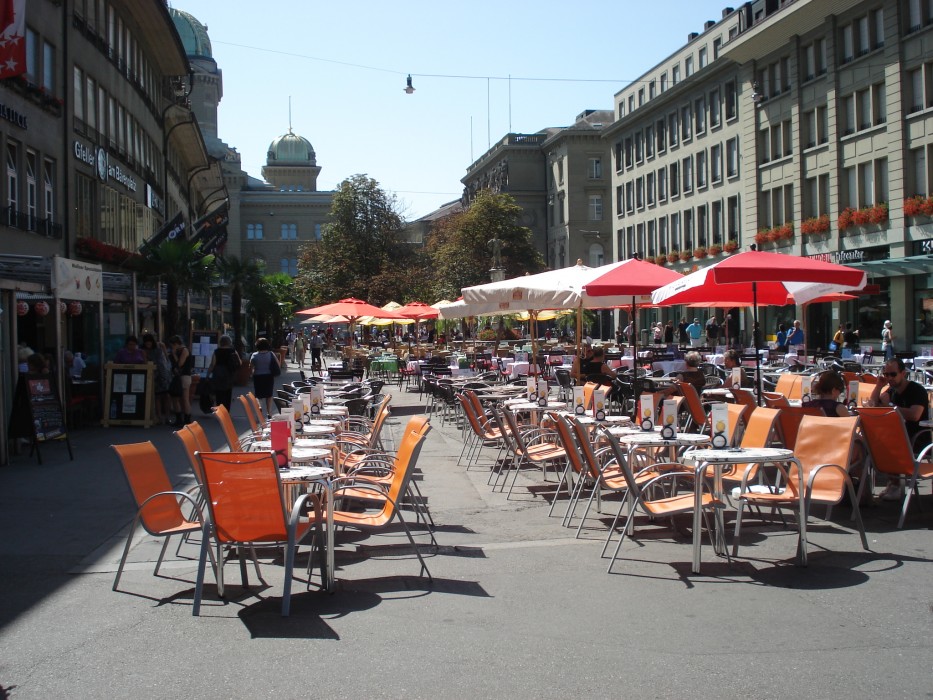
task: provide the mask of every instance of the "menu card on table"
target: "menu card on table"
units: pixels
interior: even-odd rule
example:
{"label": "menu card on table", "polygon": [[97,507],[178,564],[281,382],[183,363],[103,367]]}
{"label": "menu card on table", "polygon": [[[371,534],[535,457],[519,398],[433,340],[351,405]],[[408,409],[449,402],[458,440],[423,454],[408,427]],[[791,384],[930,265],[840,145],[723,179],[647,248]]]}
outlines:
{"label": "menu card on table", "polygon": [[712,428],[712,447],[720,449],[725,448],[730,444],[731,438],[727,404],[723,403],[714,403],[711,408],[710,417]]}

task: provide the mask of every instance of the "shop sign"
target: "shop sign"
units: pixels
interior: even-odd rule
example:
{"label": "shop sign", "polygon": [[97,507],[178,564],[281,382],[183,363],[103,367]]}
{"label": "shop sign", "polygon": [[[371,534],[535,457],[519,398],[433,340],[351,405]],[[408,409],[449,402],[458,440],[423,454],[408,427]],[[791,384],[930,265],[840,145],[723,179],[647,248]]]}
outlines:
{"label": "shop sign", "polygon": [[888,259],[890,256],[890,250],[889,245],[869,248],[860,248],[816,254],[811,254],[807,256],[810,259],[844,265],[849,264]]}
{"label": "shop sign", "polygon": [[933,239],[929,239],[925,240],[912,242],[912,255],[916,255],[933,254]]}
{"label": "shop sign", "polygon": [[106,150],[101,147],[94,149],[86,146],[76,139],[73,143],[73,151],[76,159],[94,168],[101,182],[106,182],[111,178],[125,187],[129,191],[136,192],[138,188],[137,181],[117,164],[110,163]]}
{"label": "shop sign", "polygon": [[161,213],[164,211],[164,203],[161,197],[157,194],[152,186],[147,183],[146,186],[146,203],[149,208]]}
{"label": "shop sign", "polygon": [[28,129],[27,117],[4,104],[0,103],[0,118],[13,124],[24,130]]}

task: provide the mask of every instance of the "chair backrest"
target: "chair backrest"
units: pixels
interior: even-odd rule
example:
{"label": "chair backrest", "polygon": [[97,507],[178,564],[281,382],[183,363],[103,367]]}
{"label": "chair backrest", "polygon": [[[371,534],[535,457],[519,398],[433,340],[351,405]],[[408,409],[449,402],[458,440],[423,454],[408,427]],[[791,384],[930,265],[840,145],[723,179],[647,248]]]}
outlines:
{"label": "chair backrest", "polygon": [[259,401],[252,392],[247,392],[247,397],[254,409],[260,427],[264,429],[267,425],[267,421]]}
{"label": "chair backrest", "polygon": [[240,452],[242,449],[239,436],[233,423],[230,415],[226,408],[222,404],[214,407],[213,411],[223,431],[231,452]]}
{"label": "chair backrest", "polygon": [[344,404],[348,410],[349,415],[362,416],[366,415],[369,404],[369,399],[365,398],[353,398],[346,401]]}
{"label": "chair backrest", "polygon": [[904,421],[897,411],[889,407],[858,408],[861,431],[866,441],[875,468],[880,472],[893,475],[912,475],[915,468],[915,460]]}
{"label": "chair backrest", "polygon": [[745,427],[740,446],[744,448],[757,448],[768,447],[771,443],[774,427],[781,410],[767,407],[756,407],[752,413]]}
{"label": "chair backrest", "polygon": [[601,475],[601,469],[597,458],[594,452],[592,442],[586,428],[575,417],[571,417],[569,422],[573,430],[580,453],[591,477],[596,480],[599,480]]}
{"label": "chair backrest", "polygon": [[742,420],[747,424],[750,419],[752,413],[757,407],[757,401],[753,392],[749,389],[737,388],[730,389],[736,402],[743,406]]}
{"label": "chair backrest", "polygon": [[789,449],[794,449],[797,441],[799,427],[803,416],[826,417],[821,408],[815,407],[805,407],[789,406],[782,409],[778,419],[781,436],[784,446]]}
{"label": "chair backrest", "polygon": [[[744,407],[738,404],[727,404],[727,417],[729,429],[729,433],[732,438],[732,444],[737,444],[739,435],[744,435]],[[712,427],[708,419],[705,426],[705,431],[711,434]]]}
{"label": "chair backrest", "polygon": [[601,385],[599,383],[587,381],[584,385],[583,389],[584,407],[587,411],[592,408],[593,391]]}
{"label": "chair backrest", "polygon": [[859,379],[860,383],[871,384],[873,385],[879,382],[878,376],[867,372],[866,372],[859,375]]}
{"label": "chair backrest", "polygon": [[208,452],[213,451],[206,433],[203,427],[197,420],[184,426],[184,429],[189,431],[194,436],[198,451]]}
{"label": "chair backrest", "polygon": [[513,413],[507,406],[503,405],[499,410],[499,415],[503,417],[508,428],[510,438],[516,450],[523,455],[527,453],[527,449],[523,439],[516,419]]}
{"label": "chair backrest", "polygon": [[762,392],[762,397],[766,407],[771,408],[782,408],[790,406],[789,400],[782,394],[774,392]]}
{"label": "chair backrest", "polygon": [[234,542],[275,542],[288,540],[286,517],[277,462],[274,452],[197,452],[204,477],[205,495],[212,525],[218,541],[223,543]]}
{"label": "chair backrest", "polygon": [[198,439],[192,431],[188,430],[188,426],[184,426],[174,433],[180,440],[190,461],[191,467],[198,484],[203,484],[203,475],[201,471],[200,463],[197,457],[197,452],[202,451],[209,451],[209,447],[203,450],[199,444]]}
{"label": "chair backrest", "polygon": [[782,394],[789,399],[801,399],[800,375],[788,373],[782,373],[779,377],[775,387],[775,392]]}
{"label": "chair backrest", "polygon": [[846,386],[848,386],[850,382],[856,381],[860,381],[860,372],[852,371],[848,371],[844,370],[841,374]]}
{"label": "chair backrest", "polygon": [[112,446],[119,459],[140,513],[140,521],[148,533],[155,534],[177,527],[186,522],[177,499],[173,496],[165,496],[146,501],[156,494],[174,490],[165,470],[164,465],[158,451],[150,440],[145,442]]}
{"label": "chair backrest", "polygon": [[571,388],[573,384],[572,378],[569,370],[563,369],[555,369],[554,372],[559,385],[564,388]]}
{"label": "chair backrest", "polygon": [[699,395],[695,387],[690,382],[682,382],[678,385],[683,396],[690,416],[698,431],[702,431],[706,423],[707,417],[702,405]]}
{"label": "chair backrest", "polygon": [[251,427],[252,433],[259,433],[260,431],[259,425],[253,410],[250,405],[249,399],[244,395],[239,395],[238,400],[242,406],[245,414]]}
{"label": "chair backrest", "polygon": [[387,500],[384,506],[382,515],[387,518],[393,517],[395,511],[392,502],[398,503],[400,496],[406,492],[425,438],[430,430],[430,424],[427,418],[423,416],[413,416],[408,422],[403,431],[403,436],[398,448],[394,461],[393,479],[388,488],[388,495],[391,500]]}
{"label": "chair backrest", "polygon": [[[802,474],[794,470],[790,471],[788,487],[798,489],[809,484],[810,474],[817,466],[824,464],[836,464],[847,470],[849,463],[860,417],[830,417],[805,415],[801,420],[794,449],[794,454],[801,464]],[[836,502],[842,498],[845,487],[845,480],[842,473],[833,469],[824,469],[818,474],[814,483],[824,493],[835,494]]]}
{"label": "chair backrest", "polygon": [[566,454],[572,469],[579,474],[585,470],[584,459],[578,447],[574,434],[574,430],[570,418],[554,413],[548,413],[549,416],[554,424],[558,439]]}

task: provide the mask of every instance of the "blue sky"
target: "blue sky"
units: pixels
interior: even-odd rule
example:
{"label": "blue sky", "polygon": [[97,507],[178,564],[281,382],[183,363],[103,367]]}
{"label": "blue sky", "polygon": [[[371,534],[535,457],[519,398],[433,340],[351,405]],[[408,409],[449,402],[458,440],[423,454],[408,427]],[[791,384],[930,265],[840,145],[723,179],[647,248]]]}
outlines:
{"label": "blue sky", "polygon": [[[322,169],[318,189],[332,189],[351,174],[366,173],[398,197],[403,215],[412,220],[459,196],[467,166],[507,132],[532,133],[546,127],[568,125],[583,109],[612,109],[614,93],[684,44],[689,32],[702,30],[704,20],[719,20],[726,0],[597,0],[575,4],[565,2],[419,1],[389,3],[364,0],[325,3],[306,0],[265,0],[251,3],[222,0],[170,0],[173,7],[191,13],[209,28],[214,57],[223,73],[224,91],[218,119],[219,136],[240,152],[245,170],[258,178],[270,142],[289,128],[289,96],[292,130],[311,141]],[[410,72],[416,92],[409,96],[402,90]]]}

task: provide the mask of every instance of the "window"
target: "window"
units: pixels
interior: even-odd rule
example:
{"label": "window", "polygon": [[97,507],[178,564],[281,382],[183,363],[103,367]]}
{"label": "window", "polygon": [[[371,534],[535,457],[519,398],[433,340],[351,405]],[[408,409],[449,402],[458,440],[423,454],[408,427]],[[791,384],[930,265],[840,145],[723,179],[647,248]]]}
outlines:
{"label": "window", "polygon": [[700,47],[698,54],[699,68],[701,69],[707,66],[708,60],[708,52],[706,47]]}
{"label": "window", "polygon": [[[6,191],[7,197],[7,204],[12,216],[18,210],[19,196],[19,160],[18,145],[12,141],[8,141],[6,151],[7,185]],[[12,221],[8,220],[8,225],[15,225],[15,218]]]}
{"label": "window", "polygon": [[858,57],[864,56],[873,50],[884,46],[884,24],[883,9],[879,8],[855,19],[842,27],[842,63],[848,63]]}
{"label": "window", "polygon": [[690,251],[694,249],[694,213],[692,209],[683,210],[683,240],[684,250]]}
{"label": "window", "polygon": [[86,96],[87,100],[86,107],[86,124],[92,129],[97,130],[97,114],[96,97],[97,91],[95,81],[89,76],[86,77]]}
{"label": "window", "polygon": [[692,122],[691,107],[688,105],[681,108],[681,140],[686,141],[692,138],[691,128]]}
{"label": "window", "polygon": [[925,103],[924,96],[924,82],[923,75],[924,71],[923,67],[919,67],[909,71],[907,77],[908,93],[905,97],[908,107],[908,112],[915,112],[923,110]]}
{"label": "window", "polygon": [[25,161],[26,167],[26,176],[25,180],[26,188],[26,211],[28,219],[27,230],[35,230],[36,226],[38,206],[38,193],[37,170],[36,154],[32,151],[26,151],[26,157]]}
{"label": "window", "polygon": [[791,119],[779,123],[767,125],[759,131],[759,150],[762,164],[792,155]]}
{"label": "window", "polygon": [[912,196],[917,195],[927,196],[931,191],[930,184],[932,180],[928,167],[930,160],[927,155],[925,146],[919,148],[910,150],[908,154],[908,175],[907,190]]}
{"label": "window", "polygon": [[255,224],[247,224],[247,240],[263,240],[263,223],[257,223]]}
{"label": "window", "polygon": [[723,223],[722,200],[714,200],[711,205],[710,227],[711,229],[711,244],[723,245]]}
{"label": "window", "polygon": [[715,183],[721,182],[722,178],[722,148],[721,144],[716,144],[710,147],[710,177],[712,182]]}
{"label": "window", "polygon": [[96,189],[94,180],[84,175],[75,173],[75,235],[83,237],[92,236],[94,229],[94,214],[97,210],[95,198]]}
{"label": "window", "polygon": [[55,49],[53,45],[47,42],[43,42],[42,78],[41,87],[50,95],[55,95],[55,70],[56,66],[55,59]]}
{"label": "window", "polygon": [[672,85],[677,85],[680,81],[680,66],[675,64],[672,68]]}
{"label": "window", "polygon": [[803,48],[803,79],[806,81],[811,80],[818,76],[825,74],[827,70],[826,57],[826,41],[825,36],[817,39]]}
{"label": "window", "polygon": [[282,240],[297,240],[297,225],[293,223],[282,223],[280,231],[281,231],[280,235]]}
{"label": "window", "polygon": [[319,223],[314,223],[314,240],[320,241],[322,238],[322,225]]}
{"label": "window", "polygon": [[660,79],[660,90],[662,93],[666,91],[668,86],[668,77],[666,72],[661,74]]}
{"label": "window", "polygon": [[39,60],[38,52],[39,42],[37,33],[27,26],[25,34],[25,45],[26,65],[25,76],[26,80],[33,84],[38,84]]}
{"label": "window", "polygon": [[706,150],[701,150],[696,155],[696,180],[698,188],[705,188],[707,185],[707,154]]}
{"label": "window", "polygon": [[672,213],[670,216],[670,242],[672,250],[684,250],[681,247],[681,238],[680,217],[679,213]]}
{"label": "window", "polygon": [[695,102],[695,130],[697,134],[703,134],[706,130],[706,101],[705,97],[700,97]]}
{"label": "window", "polygon": [[654,172],[646,174],[646,200],[648,206],[653,206],[655,203],[655,173]]}
{"label": "window", "polygon": [[602,195],[598,194],[589,195],[589,221],[601,221],[603,217],[603,210]]}
{"label": "window", "polygon": [[653,79],[649,84],[649,92],[648,94],[649,100],[656,98],[656,83]]}
{"label": "window", "polygon": [[634,191],[634,184],[631,180],[625,184],[626,200],[626,211],[629,213],[633,213],[635,208]]}
{"label": "window", "polygon": [[842,99],[843,131],[844,135],[849,135],[885,123],[886,119],[886,95],[884,83],[879,83],[845,96]]}
{"label": "window", "polygon": [[705,247],[708,245],[708,232],[707,209],[705,205],[697,206],[696,213],[697,245]]}
{"label": "window", "polygon": [[294,277],[298,274],[297,265],[297,258],[281,258],[280,263],[280,272]]}
{"label": "window", "polygon": [[634,152],[633,137],[627,137],[624,142],[625,148],[625,166],[627,169],[633,167],[634,163]]}
{"label": "window", "polygon": [[645,93],[644,88],[640,88],[638,91],[638,106],[640,107],[644,104],[645,98]]}
{"label": "window", "polygon": [[827,107],[824,105],[815,108],[803,114],[803,133],[805,148],[811,148],[828,142],[828,124]]}
{"label": "window", "polygon": [[925,26],[933,24],[933,3],[928,0],[908,0],[907,19],[908,25],[906,29],[907,33],[918,31]]}
{"label": "window", "polygon": [[733,178],[737,176],[739,172],[738,163],[738,138],[734,137],[726,142],[726,174],[728,178]]}
{"label": "window", "polygon": [[793,220],[792,210],[793,198],[793,185],[776,186],[769,190],[763,190],[760,194],[759,219],[759,227],[768,228],[782,225]]}
{"label": "window", "polygon": [[83,86],[84,88],[84,78],[83,71],[75,65],[73,73],[73,86],[74,116],[79,120],[83,122],[85,119]]}
{"label": "window", "polygon": [[654,219],[647,221],[647,233],[646,250],[649,257],[655,257],[657,249],[656,226],[656,223]]}
{"label": "window", "polygon": [[721,115],[721,101],[719,88],[718,88],[711,91],[709,95],[709,120],[710,128],[716,129],[720,125]]}
{"label": "window", "polygon": [[735,81],[728,81],[725,85],[725,108],[726,120],[729,121],[737,118],[737,91]]}
{"label": "window", "polygon": [[635,146],[635,163],[641,163],[644,159],[644,133],[640,131],[635,134],[634,140]]}
{"label": "window", "polygon": [[601,179],[602,177],[601,158],[595,157],[588,158],[588,177],[591,179]]}
{"label": "window", "polygon": [[[615,147],[614,151],[615,155],[615,168],[617,172],[622,170],[624,162],[623,159],[623,145],[621,140],[615,143]],[[553,186],[553,172],[550,175],[551,183],[552,188]]]}
{"label": "window", "polygon": [[693,74],[694,70],[694,64],[692,55],[685,58],[685,77],[689,77]]}
{"label": "window", "polygon": [[657,197],[659,202],[663,202],[667,200],[667,169],[662,167],[657,172]]}
{"label": "window", "polygon": [[658,250],[659,254],[665,254],[669,251],[668,242],[668,221],[666,217],[659,218],[657,223],[658,235]]}
{"label": "window", "polygon": [[656,122],[657,148],[658,153],[663,153],[666,149],[666,123],[664,119],[661,119]]}
{"label": "window", "polygon": [[46,158],[43,163],[43,183],[44,211],[46,220],[50,224],[54,223],[55,215],[55,161]]}
{"label": "window", "polygon": [[654,127],[650,125],[645,128],[645,142],[646,158],[653,158],[654,156],[655,143],[654,136]]}
{"label": "window", "polygon": [[727,217],[726,226],[729,240],[739,241],[739,196],[735,196],[727,198]]}
{"label": "window", "polygon": [[669,169],[669,175],[670,191],[671,197],[675,197],[679,196],[679,164],[676,162],[670,164]]}
{"label": "window", "polygon": [[634,94],[628,96],[628,109],[629,113],[633,112],[635,108],[634,99]]}
{"label": "window", "polygon": [[668,129],[669,141],[672,148],[678,145],[679,131],[678,113],[674,112],[669,115],[668,120]]}
{"label": "window", "polygon": [[714,60],[718,58],[721,49],[722,43],[722,37],[716,37],[713,42],[713,56]]}
{"label": "window", "polygon": [[623,216],[625,207],[624,196],[624,189],[622,185],[616,186],[616,211],[618,216]]}
{"label": "window", "polygon": [[682,184],[682,189],[685,194],[691,192],[693,188],[693,156],[688,156],[682,160],[682,175],[683,179]]}
{"label": "window", "polygon": [[829,174],[822,174],[805,180],[803,193],[803,209],[804,217],[809,218],[816,217],[829,214]]}
{"label": "window", "polygon": [[641,210],[644,208],[644,179],[640,177],[635,180],[636,204],[636,209]]}

